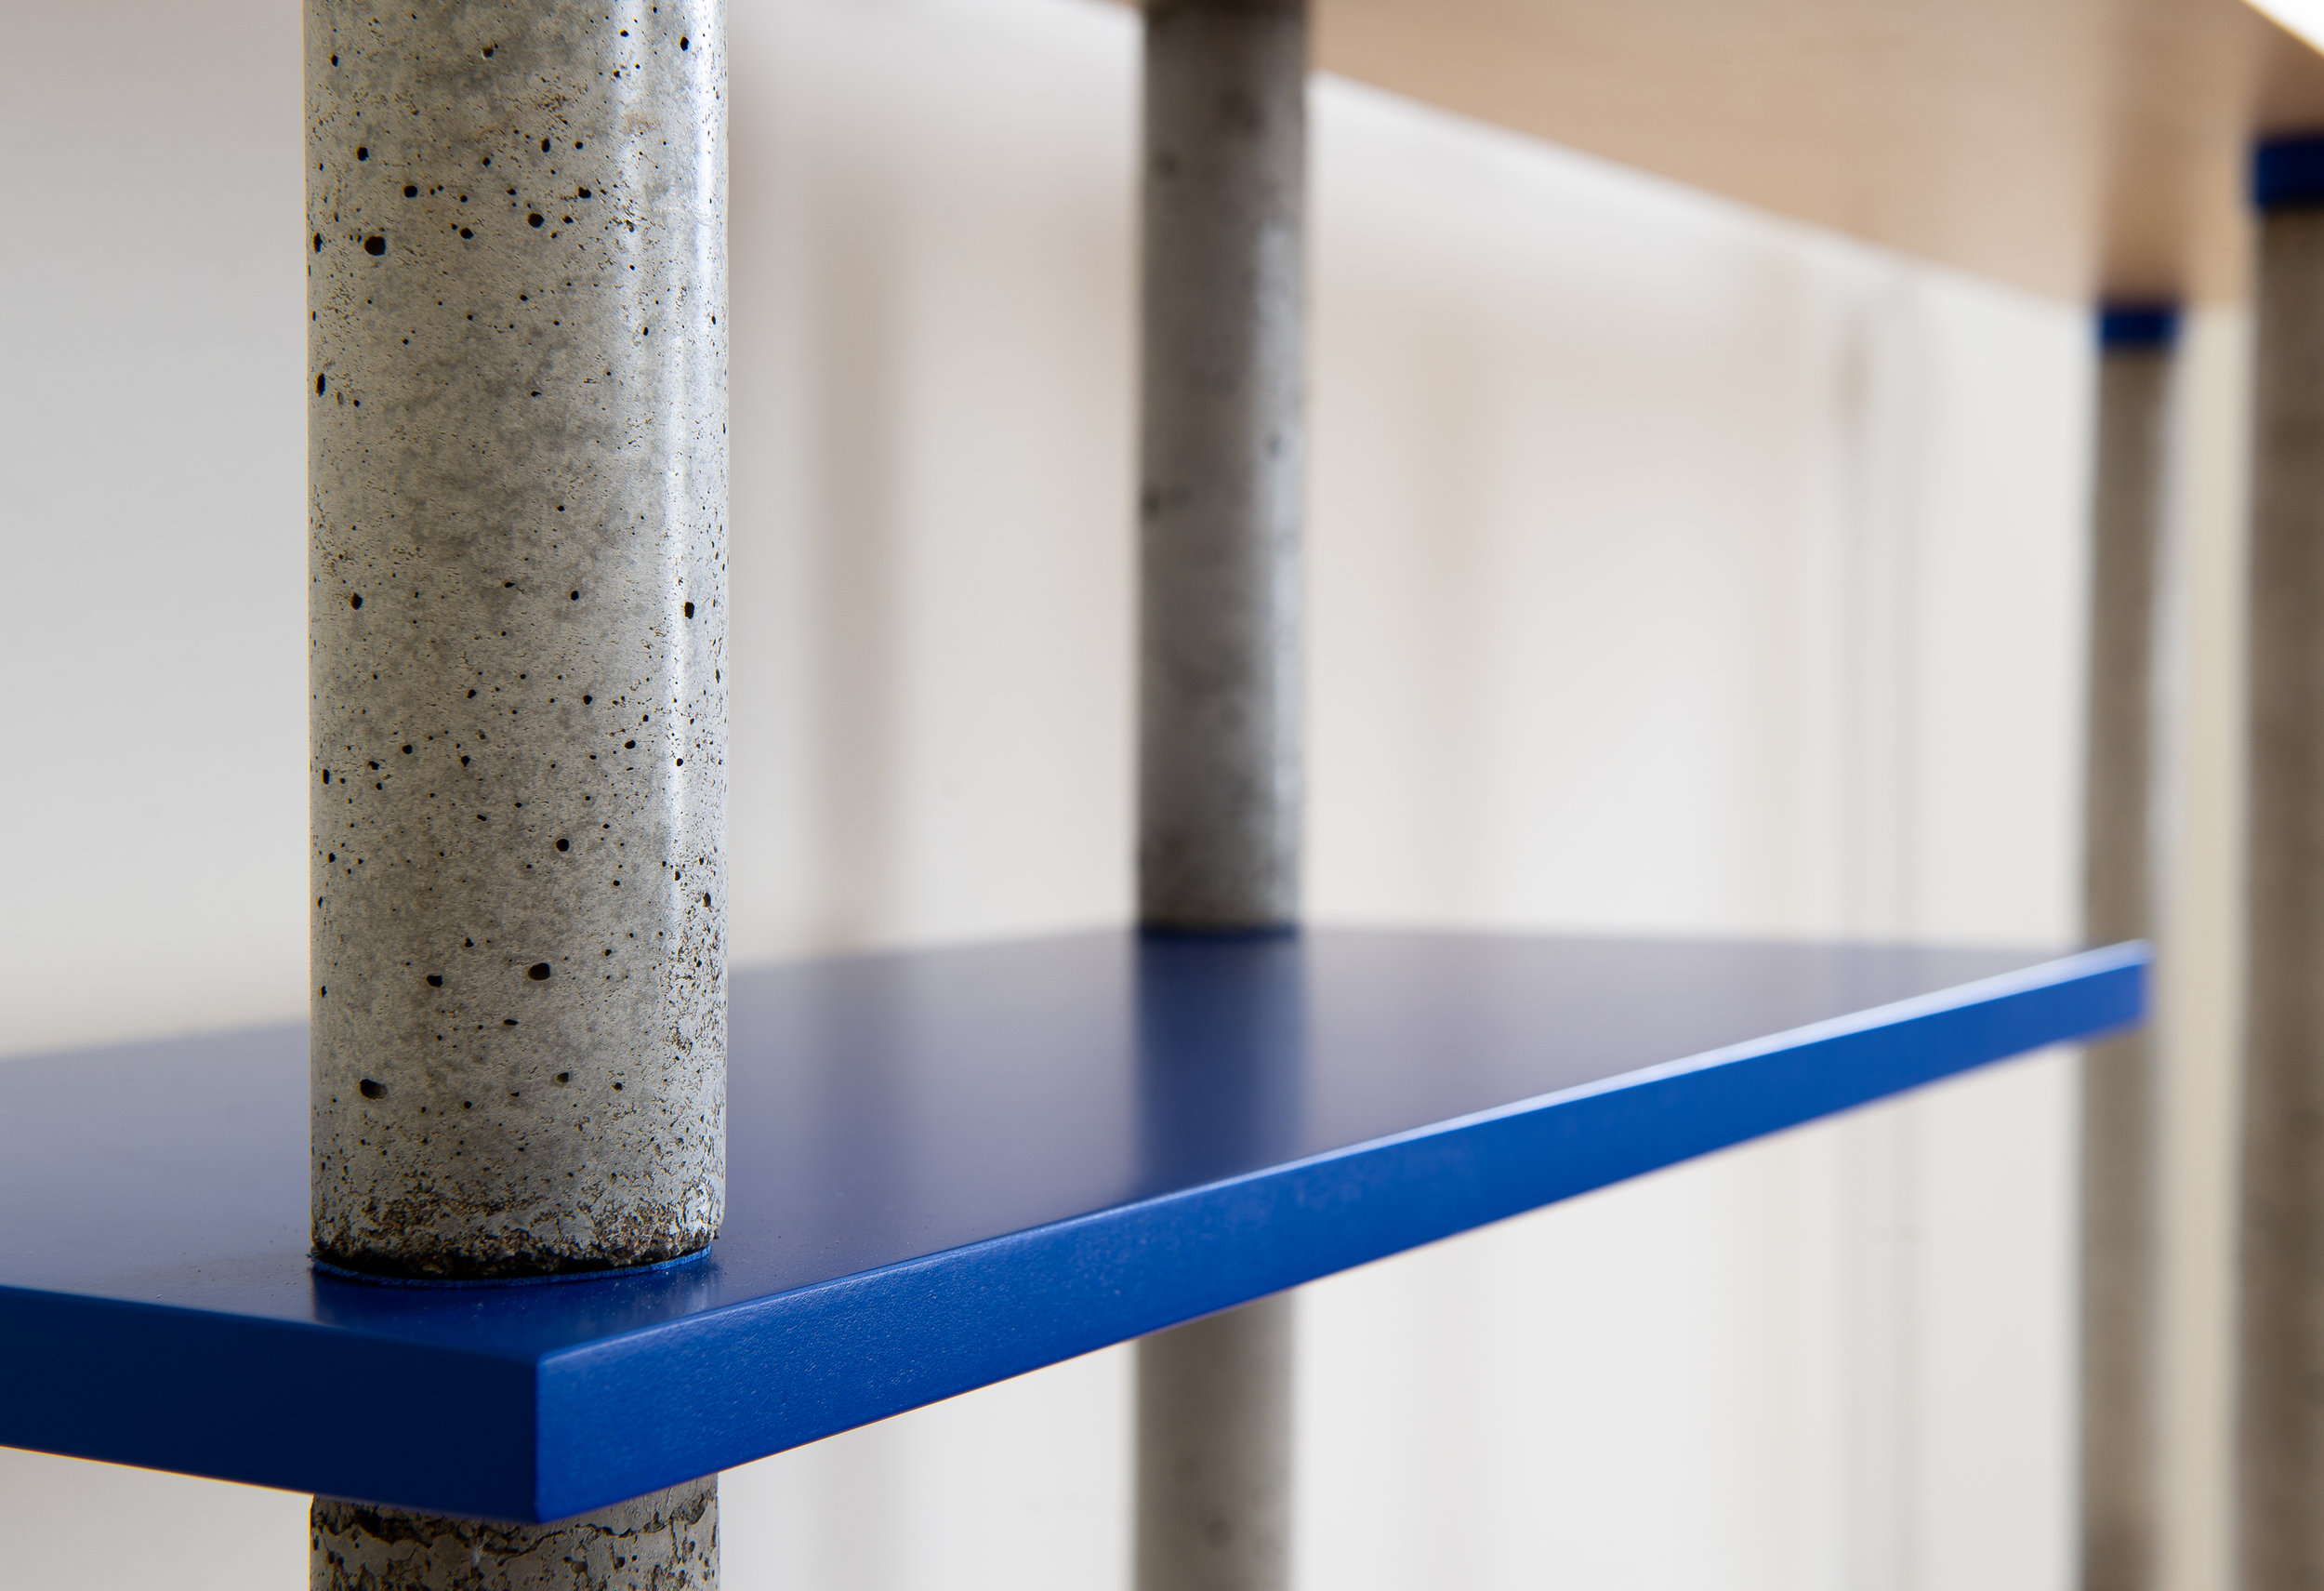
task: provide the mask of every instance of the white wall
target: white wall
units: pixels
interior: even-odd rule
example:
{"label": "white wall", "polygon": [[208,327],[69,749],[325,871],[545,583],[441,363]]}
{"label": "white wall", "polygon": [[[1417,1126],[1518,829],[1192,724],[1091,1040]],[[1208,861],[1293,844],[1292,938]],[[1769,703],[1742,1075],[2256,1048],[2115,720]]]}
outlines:
{"label": "white wall", "polygon": [[[1316,92],[1313,909],[1331,920],[2059,940],[2073,930],[2088,337],[2082,311],[1928,270],[1340,84]],[[1133,17],[1076,0],[733,0],[734,946],[745,959],[1120,920],[1128,908]],[[2070,1072],[2040,1058],[1317,1284],[1304,1303],[1300,1559],[1304,1585],[2053,1590],[2070,1571]],[[293,0],[10,7],[19,67],[0,110],[18,245],[0,256],[10,324],[0,391],[0,688],[14,749],[0,778],[0,1052],[291,1015],[303,1009],[299,110]],[[1126,1584],[1127,1355],[1115,1350],[730,1474],[722,1505],[729,1586],[1103,1590]],[[302,1499],[0,1452],[0,1582],[87,1585],[293,1585],[304,1571]],[[86,1541],[122,1544],[92,1575]]]}

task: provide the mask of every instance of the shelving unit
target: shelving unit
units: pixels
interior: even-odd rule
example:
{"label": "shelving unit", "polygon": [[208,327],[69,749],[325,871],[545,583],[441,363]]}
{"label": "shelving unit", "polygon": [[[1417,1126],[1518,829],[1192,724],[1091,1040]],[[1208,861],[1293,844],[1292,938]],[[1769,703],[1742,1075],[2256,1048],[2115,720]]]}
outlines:
{"label": "shelving unit", "polygon": [[708,1258],[642,1274],[511,1287],[384,1286],[317,1273],[307,1259],[306,1039],[294,1026],[9,1064],[0,1079],[0,1443],[456,1515],[554,1519],[779,1451],[2017,1053],[2133,1023],[2143,1012],[2146,951],[2134,944],[2073,955],[1882,947],[1313,930],[1305,935],[1206,941],[1108,933],[814,962],[738,974],[733,988],[730,1210]]}
{"label": "shelving unit", "polygon": [[[0,1443],[388,1505],[438,1516],[547,1522],[610,1505],[2012,1055],[2120,1028],[2144,1015],[2146,949],[2132,944],[2067,955],[1923,948],[1320,930],[1208,940],[1115,933],[812,962],[736,974],[731,1013],[728,1216],[709,1254],[651,1271],[504,1286],[381,1285],[318,1270],[309,1260],[308,1037],[288,1027],[8,1064],[0,1072]],[[2236,0],[2102,0],[2080,6],[1827,0],[1314,0],[1316,68],[1935,263],[2048,295],[2132,304],[2242,298],[2252,272],[2247,167],[2255,137],[2324,129],[2324,58]],[[1299,105],[1296,57],[1280,102]]]}

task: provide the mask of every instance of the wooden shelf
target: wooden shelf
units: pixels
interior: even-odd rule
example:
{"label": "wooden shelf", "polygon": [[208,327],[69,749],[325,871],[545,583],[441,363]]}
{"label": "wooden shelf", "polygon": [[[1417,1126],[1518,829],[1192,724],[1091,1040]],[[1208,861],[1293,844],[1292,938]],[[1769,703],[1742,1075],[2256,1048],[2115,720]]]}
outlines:
{"label": "wooden shelf", "polygon": [[1318,931],[1297,936],[1195,941],[1110,933],[803,964],[736,974],[732,992],[729,1215],[709,1257],[643,1274],[525,1286],[387,1286],[317,1273],[307,1258],[307,1070],[304,1029],[279,1028],[0,1064],[0,1443],[465,1516],[553,1519],[776,1452],[2007,1055],[2134,1021],[2143,1010],[2146,949],[2133,945],[2069,956],[1899,948]]}
{"label": "wooden shelf", "polygon": [[2124,299],[2242,298],[2247,275],[2246,169],[2254,133],[2324,132],[2324,58],[2238,0],[2093,0],[2074,6],[1997,0],[1314,0],[1316,64],[1331,73],[1882,245],[2050,294]]}

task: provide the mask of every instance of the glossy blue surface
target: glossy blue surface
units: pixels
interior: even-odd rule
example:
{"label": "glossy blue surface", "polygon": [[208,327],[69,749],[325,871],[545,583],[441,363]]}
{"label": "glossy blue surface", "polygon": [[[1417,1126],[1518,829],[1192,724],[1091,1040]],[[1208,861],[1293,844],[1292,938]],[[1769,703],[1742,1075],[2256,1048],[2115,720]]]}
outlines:
{"label": "glossy blue surface", "polygon": [[482,1518],[555,1518],[772,1452],[1985,1062],[2134,1021],[2143,1010],[2143,947],[2067,957],[1910,948],[1318,931],[1297,936],[1199,941],[1114,933],[811,963],[736,974],[732,990],[730,1213],[707,1260],[645,1274],[518,1288],[390,1288],[315,1272],[306,1258],[306,1043],[295,1027],[0,1065],[0,1443]]}

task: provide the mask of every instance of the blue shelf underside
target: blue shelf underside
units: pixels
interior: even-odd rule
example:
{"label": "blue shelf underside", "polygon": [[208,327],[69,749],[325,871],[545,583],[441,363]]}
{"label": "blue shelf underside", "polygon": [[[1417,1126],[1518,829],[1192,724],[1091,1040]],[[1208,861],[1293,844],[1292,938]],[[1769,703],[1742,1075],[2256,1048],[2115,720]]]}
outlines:
{"label": "blue shelf underside", "polygon": [[2071,955],[1856,946],[1339,931],[1221,942],[1106,932],[738,973],[732,983],[729,1215],[708,1260],[664,1271],[541,1287],[442,1290],[383,1287],[316,1272],[308,1262],[304,1030],[286,1027],[0,1065],[0,1443],[449,1514],[517,1520],[557,1518],[736,1465],[1991,1061],[2133,1023],[2143,1014],[2146,949],[2133,945]]}

